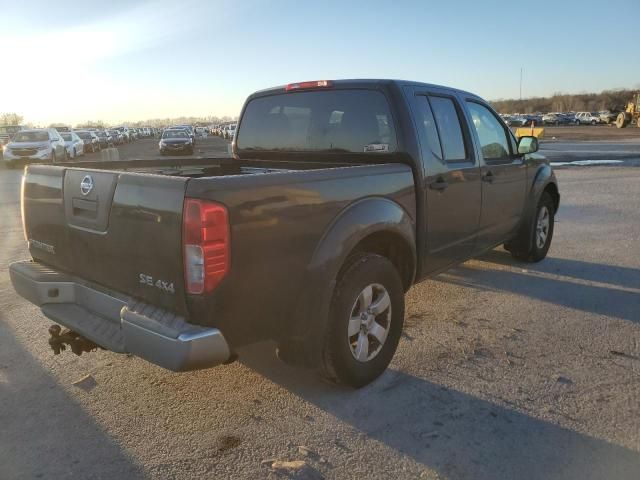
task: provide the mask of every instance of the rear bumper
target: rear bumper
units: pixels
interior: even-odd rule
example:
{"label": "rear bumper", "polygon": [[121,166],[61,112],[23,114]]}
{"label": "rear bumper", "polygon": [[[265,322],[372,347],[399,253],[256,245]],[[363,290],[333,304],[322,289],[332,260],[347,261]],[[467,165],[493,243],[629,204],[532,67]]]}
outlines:
{"label": "rear bumper", "polygon": [[12,284],[19,294],[39,307],[48,318],[84,336],[104,348],[121,353],[130,353],[169,370],[184,371],[211,367],[225,362],[230,356],[229,346],[219,329],[197,326],[187,323],[183,317],[138,301],[130,297],[110,291],[73,276],[58,272],[37,262],[24,261],[11,264],[9,268]]}

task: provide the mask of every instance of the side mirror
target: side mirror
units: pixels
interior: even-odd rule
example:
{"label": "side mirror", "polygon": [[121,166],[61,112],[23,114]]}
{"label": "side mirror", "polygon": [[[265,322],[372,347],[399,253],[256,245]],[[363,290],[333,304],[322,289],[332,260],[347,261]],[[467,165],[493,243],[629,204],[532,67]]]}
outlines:
{"label": "side mirror", "polygon": [[524,136],[520,138],[518,144],[518,153],[523,155],[533,153],[539,151],[539,146],[538,139],[533,136]]}

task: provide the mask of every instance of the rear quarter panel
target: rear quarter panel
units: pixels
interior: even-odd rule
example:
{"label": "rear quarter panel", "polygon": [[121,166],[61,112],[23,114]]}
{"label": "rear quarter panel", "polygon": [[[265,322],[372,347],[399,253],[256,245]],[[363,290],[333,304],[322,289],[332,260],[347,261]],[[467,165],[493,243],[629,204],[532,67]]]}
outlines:
{"label": "rear quarter panel", "polygon": [[[228,208],[231,227],[231,270],[223,283],[211,296],[203,298],[190,297],[188,302],[195,321],[220,328],[233,347],[268,338],[277,339],[287,335],[290,321],[305,321],[292,318],[298,300],[309,285],[306,277],[313,255],[325,233],[343,210],[355,202],[370,197],[383,197],[398,204],[414,220],[416,207],[413,176],[409,166],[398,164],[387,164],[232,177],[197,179],[190,181],[187,187],[187,196],[218,201]],[[363,217],[362,230],[367,227]]]}

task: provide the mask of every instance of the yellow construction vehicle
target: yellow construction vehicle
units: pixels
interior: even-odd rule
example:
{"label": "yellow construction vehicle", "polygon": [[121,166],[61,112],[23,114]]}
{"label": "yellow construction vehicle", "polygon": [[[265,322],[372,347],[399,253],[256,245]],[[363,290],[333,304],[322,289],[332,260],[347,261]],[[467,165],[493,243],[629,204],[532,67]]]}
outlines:
{"label": "yellow construction vehicle", "polygon": [[616,124],[617,128],[624,128],[628,125],[633,121],[635,121],[637,126],[640,127],[640,92],[638,92],[635,97],[627,105],[625,111],[619,113],[616,120]]}

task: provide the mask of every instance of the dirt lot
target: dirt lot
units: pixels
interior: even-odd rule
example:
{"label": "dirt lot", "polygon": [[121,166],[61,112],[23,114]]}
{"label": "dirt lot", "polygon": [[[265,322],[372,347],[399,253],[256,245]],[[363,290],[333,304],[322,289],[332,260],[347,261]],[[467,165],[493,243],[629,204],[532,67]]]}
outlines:
{"label": "dirt lot", "polygon": [[623,129],[619,129],[612,125],[598,125],[594,126],[545,126],[545,139],[551,139],[554,137],[558,140],[606,141],[627,140],[631,139],[636,140],[640,140],[640,129],[633,125]]}
{"label": "dirt lot", "polygon": [[[27,256],[19,219],[19,170],[0,170],[0,409],[0,479],[63,478],[144,478],[171,479],[204,478],[287,478],[269,469],[274,459],[306,461],[298,478],[493,479],[637,479],[640,471],[640,210],[640,168],[588,168],[557,171],[563,200],[549,257],[538,265],[516,263],[501,248],[411,289],[407,296],[407,325],[395,360],[379,381],[357,392],[327,385],[308,373],[279,364],[269,343],[241,350],[239,363],[187,374],[172,374],[136,358],[99,351],[79,358],[68,352],[53,357],[47,343],[48,322],[37,309],[16,295],[9,283],[6,265]],[[212,138],[210,148],[223,149],[224,142]]]}

